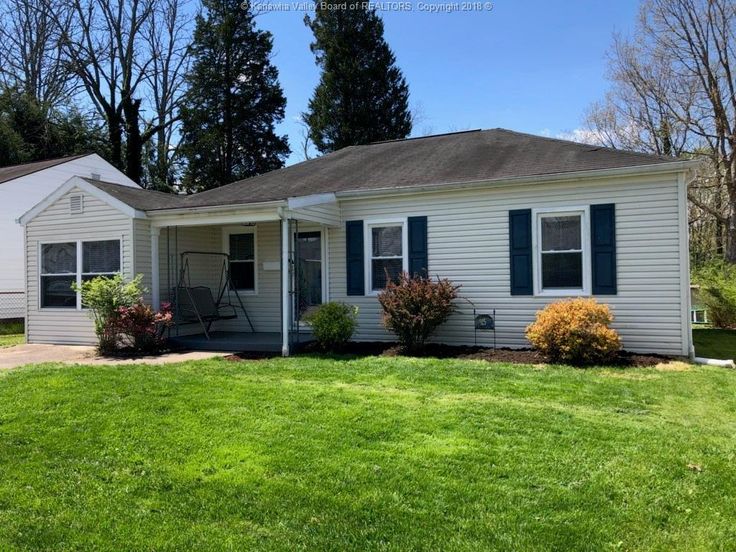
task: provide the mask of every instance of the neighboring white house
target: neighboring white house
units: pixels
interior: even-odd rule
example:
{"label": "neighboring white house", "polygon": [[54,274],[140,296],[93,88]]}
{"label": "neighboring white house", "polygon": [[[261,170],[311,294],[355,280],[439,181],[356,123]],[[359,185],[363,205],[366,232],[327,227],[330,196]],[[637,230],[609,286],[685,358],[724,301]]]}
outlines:
{"label": "neighboring white house", "polygon": [[0,257],[3,269],[0,273],[0,319],[19,318],[25,316],[24,276],[23,229],[16,221],[20,216],[42,200],[73,176],[91,177],[138,188],[136,184],[115,168],[96,154],[86,154],[1,168],[0,169]]}
{"label": "neighboring white house", "polygon": [[[450,134],[356,146],[246,180],[190,196],[173,196],[86,178],[72,178],[20,219],[26,230],[27,302],[27,340],[32,343],[93,343],[92,325],[70,283],[104,273],[143,274],[152,304],[173,300],[181,321],[171,336],[193,347],[239,350],[277,347],[287,355],[300,330],[301,313],[324,301],[341,301],[359,306],[358,340],[392,339],[382,326],[377,295],[389,275],[404,271],[448,278],[461,286],[458,310],[434,337],[437,342],[492,345],[494,333],[475,329],[475,314],[495,314],[497,346],[528,347],[523,331],[541,307],[563,297],[592,296],[611,306],[626,350],[688,356],[691,350],[686,181],[692,162],[614,150],[498,129]],[[209,291],[218,308],[207,310],[194,295]],[[238,307],[241,299],[249,317]]]}

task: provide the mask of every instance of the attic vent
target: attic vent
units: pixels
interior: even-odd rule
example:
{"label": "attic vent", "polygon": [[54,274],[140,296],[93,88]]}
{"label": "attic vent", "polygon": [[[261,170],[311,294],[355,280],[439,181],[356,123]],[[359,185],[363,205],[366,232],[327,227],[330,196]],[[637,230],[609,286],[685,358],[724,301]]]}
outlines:
{"label": "attic vent", "polygon": [[101,175],[98,173],[92,172],[91,174],[91,178],[94,180],[98,181],[101,180]]}
{"label": "attic vent", "polygon": [[83,195],[71,195],[70,198],[70,214],[79,214],[83,213]]}

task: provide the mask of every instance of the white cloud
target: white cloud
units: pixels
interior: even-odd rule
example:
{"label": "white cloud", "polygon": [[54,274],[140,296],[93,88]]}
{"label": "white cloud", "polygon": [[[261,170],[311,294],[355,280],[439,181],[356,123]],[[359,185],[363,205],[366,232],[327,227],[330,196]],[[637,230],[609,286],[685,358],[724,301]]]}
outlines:
{"label": "white cloud", "polygon": [[555,138],[586,144],[592,144],[594,145],[603,143],[603,141],[598,133],[592,130],[581,128],[577,128],[570,131],[566,131],[558,133],[554,136]]}

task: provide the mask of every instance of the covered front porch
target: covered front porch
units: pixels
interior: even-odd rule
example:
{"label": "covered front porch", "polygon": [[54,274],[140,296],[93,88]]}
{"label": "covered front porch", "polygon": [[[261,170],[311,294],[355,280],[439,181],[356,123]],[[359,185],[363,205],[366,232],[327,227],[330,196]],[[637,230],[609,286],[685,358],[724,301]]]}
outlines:
{"label": "covered front porch", "polygon": [[174,324],[168,331],[168,337],[173,347],[195,350],[244,352],[279,352],[285,356],[311,339],[311,335],[303,320],[310,310],[329,299],[328,254],[329,228],[339,225],[339,211],[333,197],[322,195],[270,206],[245,206],[212,212],[192,211],[152,217],[150,225],[151,243],[151,302],[156,306],[169,301],[174,313]]}

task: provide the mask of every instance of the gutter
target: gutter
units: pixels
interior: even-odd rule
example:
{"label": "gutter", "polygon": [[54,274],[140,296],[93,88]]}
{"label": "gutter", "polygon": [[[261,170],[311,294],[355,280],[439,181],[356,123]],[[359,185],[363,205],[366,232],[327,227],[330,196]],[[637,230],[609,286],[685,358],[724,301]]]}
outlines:
{"label": "gutter", "polygon": [[675,173],[691,170],[700,164],[700,160],[687,160],[665,163],[628,167],[559,173],[547,175],[536,175],[496,179],[486,179],[429,184],[420,186],[388,187],[365,190],[338,191],[334,194],[341,199],[348,199],[384,195],[394,195],[464,189],[472,189],[490,186],[497,186],[527,184],[538,184],[550,182],[574,182],[582,180],[600,179],[621,176]]}
{"label": "gutter", "polygon": [[198,214],[212,212],[225,212],[246,210],[265,209],[275,207],[282,207],[287,205],[287,200],[277,200],[255,203],[230,204],[222,205],[202,206],[182,207],[178,208],[149,210],[145,213],[150,217],[163,216],[179,214],[196,213]]}

